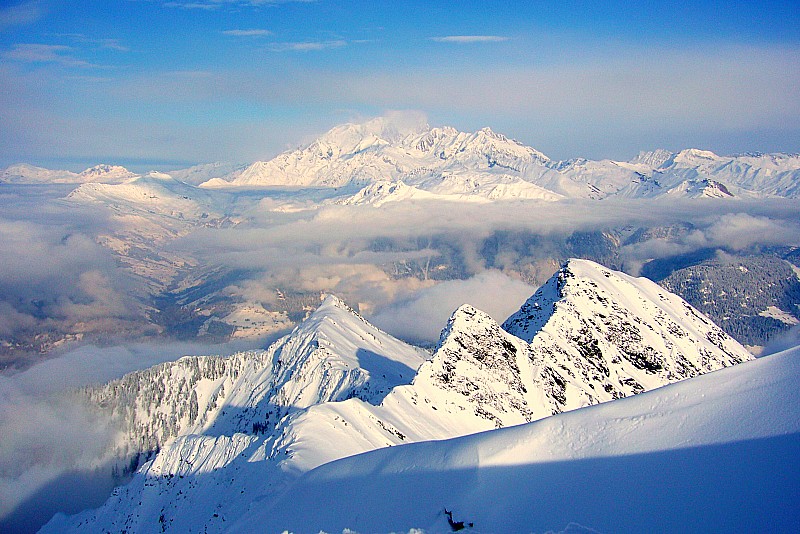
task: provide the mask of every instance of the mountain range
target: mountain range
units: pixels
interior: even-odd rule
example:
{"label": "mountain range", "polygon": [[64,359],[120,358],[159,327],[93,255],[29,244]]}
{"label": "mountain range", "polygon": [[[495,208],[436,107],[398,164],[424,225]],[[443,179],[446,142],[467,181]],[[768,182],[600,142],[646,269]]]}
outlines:
{"label": "mountain range", "polygon": [[[462,200],[535,199],[553,201],[567,198],[600,199],[615,197],[628,198],[769,198],[773,197],[796,198],[800,195],[800,154],[746,154],[722,157],[706,150],[688,149],[673,153],[662,149],[641,153],[629,161],[575,159],[557,162],[538,151],[485,127],[473,133],[461,132],[451,127],[431,127],[426,124],[398,125],[390,119],[380,117],[360,124],[346,124],[335,127],[306,146],[285,152],[272,159],[241,166],[223,163],[206,164],[168,173],[177,180],[209,189],[281,187],[296,188],[329,188],[337,191],[338,203],[384,203],[412,198]],[[120,184],[137,176],[120,166],[98,165],[78,174],[65,171],[55,171],[22,164],[9,167],[0,174],[0,183],[92,182]]]}
{"label": "mountain range", "polygon": [[[228,530],[238,520],[237,529],[248,531],[266,526],[301,531],[334,524],[330,518],[314,523],[319,511],[297,518],[287,509],[270,519],[263,516],[287,495],[319,490],[305,474],[351,456],[346,478],[359,472],[359,455],[375,449],[488,432],[474,451],[499,450],[529,447],[527,455],[564,456],[552,447],[567,447],[568,438],[549,446],[546,437],[559,428],[558,414],[634,395],[753,359],[749,353],[693,307],[646,279],[633,278],[586,260],[570,260],[502,325],[466,303],[452,314],[432,355],[404,343],[375,328],[336,297],[330,296],[293,331],[264,351],[240,353],[230,357],[188,357],[129,375],[103,386],[84,389],[78,397],[113,417],[120,431],[114,454],[131,459],[132,481],[118,488],[101,508],[70,516],[57,515],[43,530],[47,532],[80,531],[191,532]],[[635,416],[632,411],[587,412],[585,417],[619,435],[629,434],[652,449],[659,447],[658,425]],[[377,531],[422,527],[443,531],[443,514],[421,518],[398,503],[398,517],[414,517],[412,523],[376,522],[371,518],[355,519],[351,526]],[[484,472],[465,447],[456,440],[451,447],[444,442],[430,459],[443,458],[449,466]],[[576,448],[591,438],[577,427],[569,427]],[[499,429],[522,424],[511,438],[490,438]],[[664,444],[692,434],[688,427],[677,434],[664,430]],[[297,496],[297,509],[302,510],[315,504]],[[374,469],[373,456],[368,456],[363,469]],[[691,406],[680,401],[667,411]],[[402,468],[392,462],[388,474]]]}

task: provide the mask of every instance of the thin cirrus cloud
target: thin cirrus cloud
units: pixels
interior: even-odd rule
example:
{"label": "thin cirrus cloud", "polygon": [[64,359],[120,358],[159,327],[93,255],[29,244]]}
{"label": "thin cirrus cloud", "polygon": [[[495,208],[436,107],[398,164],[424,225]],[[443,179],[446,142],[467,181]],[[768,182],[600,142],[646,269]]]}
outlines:
{"label": "thin cirrus cloud", "polygon": [[72,56],[73,48],[65,45],[35,44],[24,44],[15,44],[12,49],[3,53],[2,57],[7,60],[28,63],[51,63],[69,67],[92,67],[96,65]]}
{"label": "thin cirrus cloud", "polygon": [[431,37],[430,40],[437,42],[446,43],[464,44],[479,43],[500,42],[509,41],[509,37],[493,35],[452,35],[448,36]]}
{"label": "thin cirrus cloud", "polygon": [[37,22],[46,13],[42,6],[42,2],[35,0],[16,5],[0,8],[0,30],[16,26],[26,26]]}
{"label": "thin cirrus cloud", "polygon": [[58,33],[53,36],[68,39],[77,44],[86,46],[92,48],[111,50],[121,52],[126,52],[131,51],[129,47],[122,44],[119,39],[111,38],[100,38],[88,37],[87,35],[79,33]]}
{"label": "thin cirrus cloud", "polygon": [[230,30],[226,30],[221,32],[225,35],[237,37],[257,37],[273,35],[271,31],[264,29],[232,29]]}
{"label": "thin cirrus cloud", "polygon": [[166,7],[186,9],[209,10],[215,10],[224,7],[253,7],[266,6],[287,3],[309,3],[317,0],[201,0],[193,2],[167,1],[162,4]]}
{"label": "thin cirrus cloud", "polygon": [[340,48],[347,45],[347,41],[341,40],[332,40],[328,41],[311,41],[274,43],[268,47],[269,50],[275,52],[283,52],[287,51],[292,52],[303,52],[318,51],[327,49]]}

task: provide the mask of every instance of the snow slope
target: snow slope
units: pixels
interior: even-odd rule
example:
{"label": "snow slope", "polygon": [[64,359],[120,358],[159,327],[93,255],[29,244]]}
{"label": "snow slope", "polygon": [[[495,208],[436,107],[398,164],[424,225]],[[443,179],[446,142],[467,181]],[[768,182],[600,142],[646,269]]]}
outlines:
{"label": "snow slope", "polygon": [[450,531],[443,510],[452,510],[454,520],[474,523],[466,532],[541,532],[561,529],[570,523],[573,532],[796,532],[800,526],[800,471],[796,459],[800,449],[800,349],[795,349],[628,398],[566,413],[529,424],[453,439],[387,448],[329,463],[305,474],[274,503],[266,505],[256,497],[248,513],[237,521],[231,532],[342,532],[345,528],[360,532],[405,532],[418,527],[429,533]]}

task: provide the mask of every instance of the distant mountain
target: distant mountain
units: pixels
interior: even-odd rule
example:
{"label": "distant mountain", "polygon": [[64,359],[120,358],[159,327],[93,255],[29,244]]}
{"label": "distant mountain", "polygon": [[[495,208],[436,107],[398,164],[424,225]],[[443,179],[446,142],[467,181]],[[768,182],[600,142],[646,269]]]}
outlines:
{"label": "distant mountain", "polygon": [[78,174],[79,181],[83,182],[104,183],[121,183],[137,176],[136,174],[121,166],[114,165],[100,164],[85,170]]}
{"label": "distant mountain", "polygon": [[[200,222],[209,218],[210,212],[214,209],[214,202],[207,192],[180,181],[167,174],[155,172],[142,176],[132,175],[120,183],[87,182],[81,185],[70,193],[67,198],[74,201],[91,202],[101,202],[115,209],[133,212],[140,211]],[[116,175],[122,176],[121,171],[112,171]]]}
{"label": "distant mountain", "polygon": [[[800,156],[780,154],[753,154],[725,157],[695,148],[672,153],[661,149],[640,154],[629,162],[578,159],[556,162],[538,151],[486,128],[468,134],[450,127],[434,128],[419,123],[399,129],[388,118],[377,118],[362,124],[347,124],[335,127],[305,147],[286,152],[269,161],[261,161],[227,175],[207,181],[201,186],[213,188],[238,187],[341,187],[346,185],[368,187],[378,183],[399,183],[438,195],[454,195],[453,199],[487,198],[491,199],[526,198],[553,200],[564,198],[652,198],[664,196],[685,198],[780,197],[800,197]],[[364,191],[358,195],[363,200],[371,196]]]}
{"label": "distant mountain", "polygon": [[785,333],[800,323],[800,269],[785,260],[774,257],[727,256],[723,258],[713,257],[676,270],[658,282],[665,289],[680,294],[695,307],[714,319],[725,331],[748,345],[763,346],[776,335]]}
{"label": "distant mountain", "polygon": [[222,162],[216,162],[212,163],[202,164],[192,166],[188,168],[170,171],[168,174],[178,180],[193,185],[198,185],[214,178],[225,176],[243,169],[246,165]]}
{"label": "distant mountain", "polygon": [[0,183],[75,183],[80,182],[77,174],[69,171],[57,170],[51,170],[26,164],[17,164],[9,167],[0,173]]}
{"label": "distant mountain", "polygon": [[[541,152],[486,128],[468,134],[451,127],[431,127],[419,120],[405,121],[390,117],[379,117],[363,123],[336,126],[309,144],[283,153],[268,161],[259,161],[243,166],[226,163],[205,164],[169,172],[177,180],[207,188],[348,188],[347,195],[353,195],[353,189],[373,188],[355,195],[357,199],[343,203],[384,203],[388,199],[374,195],[374,184],[400,184],[453,200],[473,201],[481,198],[491,200],[520,199],[557,200],[565,198],[600,199],[611,197],[630,198],[723,198],[800,197],[800,155],[757,153],[722,157],[706,150],[688,149],[675,153],[660,149],[641,153],[629,161],[574,159],[566,161],[553,161]],[[0,182],[18,183],[73,182],[121,183],[135,175],[120,166],[98,165],[77,175],[66,171],[51,171],[27,165],[14,165],[0,174]]]}
{"label": "distant mountain", "polygon": [[102,508],[69,518],[56,517],[44,531],[61,531],[70,529],[155,531],[168,528],[184,531],[221,530],[247,512],[255,495],[264,507],[300,474],[338,458],[392,445],[446,438],[529,422],[561,412],[636,393],[753,358],[744,349],[686,303],[649,282],[624,276],[587,261],[572,260],[504,324],[507,331],[486,314],[466,304],[454,312],[433,355],[423,363],[424,353],[377,330],[333,296],[290,334],[264,352],[246,353],[227,358],[192,357],[127,376],[121,380],[85,393],[92,402],[117,417],[123,429],[120,449],[148,457],[130,483],[116,491]]}
{"label": "distant mountain", "polygon": [[119,183],[137,175],[120,166],[101,164],[87,169],[79,173],[62,170],[50,170],[26,164],[19,164],[8,167],[0,175],[0,183],[86,183],[90,182],[103,183]]}

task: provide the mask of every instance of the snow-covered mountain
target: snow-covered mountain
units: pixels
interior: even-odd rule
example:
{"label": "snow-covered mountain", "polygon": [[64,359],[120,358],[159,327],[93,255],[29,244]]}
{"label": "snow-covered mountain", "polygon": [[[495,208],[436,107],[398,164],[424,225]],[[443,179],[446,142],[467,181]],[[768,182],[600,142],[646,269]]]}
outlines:
{"label": "snow-covered mountain", "polygon": [[85,170],[78,174],[78,178],[80,182],[95,183],[120,183],[138,176],[124,167],[116,165],[100,164]]}
{"label": "snow-covered mountain", "polygon": [[[472,196],[492,199],[529,198],[552,200],[563,198],[606,198],[703,197],[718,198],[762,196],[797,197],[800,193],[800,156],[780,154],[721,157],[707,151],[692,149],[671,153],[662,149],[641,153],[629,162],[578,159],[556,162],[536,150],[486,128],[468,134],[449,127],[432,127],[418,122],[409,127],[398,128],[390,119],[381,117],[362,124],[347,124],[335,127],[305,147],[286,152],[269,161],[261,161],[223,177],[213,179],[201,185],[208,188],[277,186],[286,187],[341,187],[349,184],[371,188],[377,183],[399,183],[438,195],[454,195],[453,199],[472,200]],[[362,201],[375,197],[370,189],[356,195]]]}
{"label": "snow-covered mountain", "polygon": [[328,296],[318,309],[291,333],[272,345],[268,350],[239,353],[227,358],[203,356],[189,357],[128,375],[103,387],[85,389],[87,397],[118,421],[126,438],[120,445],[126,453],[133,451],[146,453],[158,450],[175,437],[189,434],[220,433],[228,435],[237,432],[259,434],[270,433],[287,414],[316,404],[355,397],[377,403],[394,386],[409,382],[428,353],[397,340],[367,322],[334,296]]}
{"label": "snow-covered mountain", "polygon": [[245,165],[223,162],[216,162],[212,163],[202,164],[192,166],[188,168],[169,171],[168,174],[178,180],[193,185],[198,185],[212,179],[228,175],[244,169]]}
{"label": "snow-covered mountain", "polygon": [[79,173],[75,173],[64,170],[51,170],[26,164],[17,164],[9,167],[0,173],[0,183],[28,183],[32,184],[39,183],[87,183],[91,182],[102,183],[120,183],[137,175],[121,166],[102,164],[89,168]]}
{"label": "snow-covered mountain", "polygon": [[685,301],[645,278],[635,278],[605,268],[591,261],[572,259],[536,292],[518,311],[504,322],[503,329],[529,342],[534,353],[547,355],[540,373],[547,378],[549,399],[554,413],[627,396],[748,360],[753,358],[742,346]]}
{"label": "snow-covered mountain", "polygon": [[236,521],[231,531],[356,532],[449,532],[446,508],[454,520],[473,524],[465,532],[564,532],[588,534],[599,532],[722,532],[749,531],[794,532],[800,524],[800,512],[796,506],[800,476],[796,458],[800,445],[800,349],[794,349],[628,398],[562,414],[529,424],[443,441],[433,441],[383,449],[329,463],[308,472],[277,500],[266,505],[256,497],[250,511]]}
{"label": "snow-covered mountain", "polygon": [[672,184],[672,188],[677,187],[680,182],[695,180],[706,180],[721,184],[732,193],[755,194],[759,196],[774,196],[796,198],[800,195],[800,154],[747,154],[732,156],[719,156],[712,152],[695,149],[687,149],[675,154],[655,169],[655,173],[664,181]]}
{"label": "snow-covered mountain", "polygon": [[454,312],[433,355],[423,363],[424,353],[383,334],[332,296],[292,333],[263,352],[242,354],[227,358],[187,358],[132,375],[88,393],[93,402],[114,414],[122,424],[120,448],[126,452],[158,452],[140,468],[130,483],[116,491],[102,508],[69,518],[57,517],[47,527],[50,531],[77,530],[194,531],[221,530],[248,511],[252,498],[261,494],[259,507],[269,502],[299,474],[342,457],[392,445],[447,438],[529,422],[572,409],[636,393],[752,358],[744,349],[680,299],[646,281],[630,278],[586,261],[572,260],[504,324],[508,332],[486,314],[466,304]]}
{"label": "snow-covered mountain", "polygon": [[80,181],[77,174],[69,171],[61,170],[52,170],[27,164],[15,164],[7,168],[0,173],[0,183],[76,183]]}
{"label": "snow-covered mountain", "polygon": [[[376,183],[397,182],[438,195],[454,195],[458,198],[469,200],[473,197],[498,198],[541,198],[552,200],[560,197],[523,180],[521,174],[527,168],[547,169],[542,165],[549,161],[543,154],[486,128],[473,133],[464,133],[451,128],[431,128],[423,124],[399,127],[394,121],[381,117],[362,124],[346,124],[334,128],[304,148],[286,152],[267,162],[256,162],[245,169],[225,177],[208,181],[202,187],[226,187],[239,186],[340,187],[346,185],[371,186]],[[361,192],[360,198],[371,198],[371,192]]]}
{"label": "snow-covered mountain", "polygon": [[[629,161],[574,159],[556,162],[534,149],[487,128],[468,133],[449,127],[431,127],[420,120],[399,120],[395,117],[379,117],[363,123],[336,126],[309,144],[283,153],[268,161],[258,161],[246,166],[218,163],[200,165],[169,173],[176,179],[209,189],[278,187],[287,188],[371,188],[346,203],[385,202],[383,196],[374,194],[375,184],[400,184],[453,200],[498,199],[525,199],[556,200],[564,198],[599,199],[611,197],[634,198],[655,198],[665,196],[675,198],[800,197],[800,154],[750,154],[720,156],[706,150],[688,149],[675,153],[661,149],[641,153]],[[85,182],[120,183],[135,176],[122,167],[101,164],[78,174],[63,171],[51,171],[27,165],[14,165],[0,174],[0,182]]]}
{"label": "snow-covered mountain", "polygon": [[141,211],[183,219],[191,219],[197,221],[208,219],[213,208],[213,201],[207,192],[180,181],[167,174],[152,172],[146,175],[129,177],[121,183],[110,184],[108,183],[92,182],[82,184],[68,195],[69,200],[88,202],[100,202],[110,206],[115,210],[128,212]]}
{"label": "snow-covered mountain", "polygon": [[[140,468],[131,483],[117,490],[102,509],[69,519],[69,526],[59,517],[49,526],[55,531],[74,529],[150,532],[159,531],[165,525],[178,531],[223,529],[226,515],[245,511],[252,491],[266,491],[286,479],[279,466],[285,455],[274,443],[286,433],[294,414],[316,404],[355,398],[377,404],[395,385],[409,383],[427,353],[395,339],[366,322],[336,297],[330,296],[299,327],[264,351],[241,353],[227,358],[209,357],[188,357],[129,375],[105,386],[84,391],[89,400],[116,420],[121,430],[117,446],[123,454],[157,454]],[[187,512],[194,505],[210,512],[200,517]],[[240,492],[245,486],[248,492],[244,497]]]}

